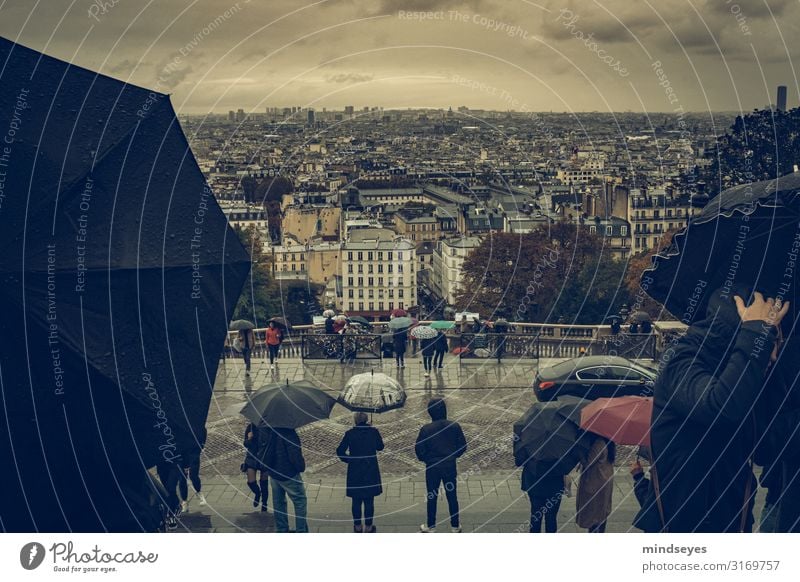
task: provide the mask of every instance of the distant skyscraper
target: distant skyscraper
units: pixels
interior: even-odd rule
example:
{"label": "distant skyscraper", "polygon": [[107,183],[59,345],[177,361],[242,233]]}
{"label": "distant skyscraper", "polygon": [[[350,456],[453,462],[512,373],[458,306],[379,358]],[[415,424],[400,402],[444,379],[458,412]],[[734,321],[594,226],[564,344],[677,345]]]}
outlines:
{"label": "distant skyscraper", "polygon": [[307,123],[308,125],[313,127],[315,124],[315,113],[313,109],[309,109],[307,112]]}
{"label": "distant skyscraper", "polygon": [[235,121],[240,122],[244,121],[246,116],[245,115],[244,110],[240,108],[240,109],[237,110],[236,114]]}
{"label": "distant skyscraper", "polygon": [[354,106],[350,105],[347,106],[346,105],[344,111],[346,115],[351,116],[354,114]]}
{"label": "distant skyscraper", "polygon": [[777,103],[776,108],[780,111],[786,111],[787,103],[787,87],[780,84],[777,88]]}
{"label": "distant skyscraper", "polygon": [[228,119],[229,121],[234,122],[236,119],[236,115],[234,111],[232,110],[230,110],[228,114]]}

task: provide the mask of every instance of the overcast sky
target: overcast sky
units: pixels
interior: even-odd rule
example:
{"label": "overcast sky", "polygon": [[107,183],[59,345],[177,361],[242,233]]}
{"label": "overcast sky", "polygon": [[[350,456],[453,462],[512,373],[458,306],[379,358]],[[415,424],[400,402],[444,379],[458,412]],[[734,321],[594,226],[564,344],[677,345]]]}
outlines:
{"label": "overcast sky", "polygon": [[0,0],[0,35],[74,63],[141,85],[172,94],[176,109],[184,113],[222,112],[239,108],[261,112],[266,107],[295,105],[332,108],[374,106],[390,108],[466,106],[485,109],[544,111],[592,111],[749,110],[775,101],[775,85],[788,85],[790,107],[797,106],[800,86],[794,61],[800,56],[800,0],[344,0],[251,0]]}

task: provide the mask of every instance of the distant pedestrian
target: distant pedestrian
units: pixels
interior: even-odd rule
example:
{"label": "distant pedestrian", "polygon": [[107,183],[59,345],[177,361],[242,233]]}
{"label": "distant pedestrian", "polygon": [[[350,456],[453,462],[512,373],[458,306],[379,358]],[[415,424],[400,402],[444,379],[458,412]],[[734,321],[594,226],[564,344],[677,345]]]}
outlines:
{"label": "distant pedestrian", "polygon": [[421,340],[421,353],[423,361],[424,371],[424,377],[429,377],[432,369],[432,363],[435,352],[435,338],[427,338]]}
{"label": "distant pedestrian", "polygon": [[239,332],[239,342],[245,365],[245,372],[246,376],[250,376],[251,364],[251,355],[252,351],[255,346],[255,336],[252,329],[241,329]]}
{"label": "distant pedestrian", "polygon": [[347,322],[346,318],[342,317],[333,321],[333,333],[340,334],[344,328],[346,326]]}
{"label": "distant pedestrian", "polygon": [[[257,425],[251,423],[246,427],[244,437],[245,459],[241,469],[246,473],[248,487],[254,493],[253,506],[256,509],[260,503],[262,512],[268,512],[269,486],[269,477],[265,467],[261,462],[259,458],[259,429]],[[257,478],[260,472],[260,479]]]}
{"label": "distant pedestrian", "polygon": [[264,466],[271,480],[276,529],[280,533],[289,532],[289,517],[286,496],[288,495],[293,504],[296,522],[296,530],[299,534],[308,532],[306,516],[307,510],[307,496],[302,474],[305,470],[305,462],[302,452],[301,441],[295,429],[264,427],[259,429],[259,459]]}
{"label": "distant pedestrian", "polygon": [[447,336],[441,331],[439,331],[437,336],[434,341],[434,347],[433,368],[442,369],[444,356],[448,350],[448,343]]}
{"label": "distant pedestrian", "polygon": [[[368,424],[367,415],[363,412],[358,412],[354,414],[355,426],[346,432],[336,451],[338,458],[347,464],[347,484],[346,495],[352,499],[352,511],[355,533],[374,533],[378,530],[373,523],[374,517],[374,498],[383,493],[377,453],[385,448],[379,431]],[[362,506],[364,520],[362,525]]]}
{"label": "distant pedestrian", "polygon": [[422,427],[416,440],[415,451],[417,458],[426,464],[427,521],[419,527],[422,533],[435,532],[436,525],[437,502],[441,484],[444,488],[450,515],[451,531],[461,532],[459,509],[457,494],[457,459],[467,451],[467,444],[463,431],[458,423],[447,419],[447,411],[445,401],[440,398],[434,398],[429,401],[427,409],[432,421]]}
{"label": "distant pedestrian", "polygon": [[508,322],[504,319],[499,319],[495,324],[494,329],[496,336],[496,355],[498,363],[500,363],[505,352],[506,348],[506,343],[508,328]]}
{"label": "distant pedestrian", "polygon": [[613,480],[613,469],[616,453],[616,449],[614,443],[600,436],[595,436],[588,452],[581,461],[581,473],[579,481],[576,502],[577,510],[576,521],[578,526],[587,529],[589,533],[604,533],[606,529],[606,523],[612,508]]}
{"label": "distant pedestrian", "polygon": [[275,360],[277,359],[278,353],[283,337],[282,332],[274,322],[270,321],[269,326],[266,331],[266,341],[269,352],[270,366],[271,369],[275,369]]}
{"label": "distant pedestrian", "polygon": [[394,345],[394,350],[397,366],[400,368],[404,368],[404,357],[407,347],[408,338],[407,329],[403,329],[395,332],[393,341]]}
{"label": "distant pedestrian", "polygon": [[200,458],[207,439],[207,432],[204,426],[197,436],[197,441],[186,448],[182,456],[182,477],[179,483],[179,491],[181,499],[181,511],[184,512],[188,511],[188,481],[192,481],[191,482],[200,506],[205,506],[207,502],[201,490],[202,486],[200,476]]}
{"label": "distant pedestrian", "polygon": [[333,319],[330,316],[325,319],[325,334],[329,335],[335,333],[334,328],[334,323]]}
{"label": "distant pedestrian", "polygon": [[541,533],[542,523],[544,523],[546,533],[556,533],[558,528],[557,517],[564,491],[564,475],[557,461],[537,461],[530,457],[526,458],[522,451],[515,450],[515,465],[523,467],[521,483],[522,490],[526,492],[529,498],[531,510],[529,533]]}

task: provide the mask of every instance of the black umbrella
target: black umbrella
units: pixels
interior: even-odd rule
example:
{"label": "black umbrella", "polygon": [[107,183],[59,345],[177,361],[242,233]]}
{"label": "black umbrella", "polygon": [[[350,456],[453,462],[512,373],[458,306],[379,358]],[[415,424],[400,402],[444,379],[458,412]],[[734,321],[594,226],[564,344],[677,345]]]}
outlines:
{"label": "black umbrella", "polygon": [[632,322],[636,323],[640,323],[647,322],[651,321],[651,317],[648,312],[641,311],[637,311],[632,314],[630,318]]}
{"label": "black umbrella", "polygon": [[367,327],[372,327],[372,323],[367,320],[366,318],[359,316],[353,316],[348,318],[349,322],[358,324]]}
{"label": "black umbrella", "polygon": [[580,455],[588,450],[588,444],[579,426],[581,409],[590,403],[590,401],[568,396],[562,396],[556,401],[534,403],[515,424],[513,429],[517,446],[522,448],[526,457],[539,461],[561,461],[560,466],[568,472],[580,460]]}
{"label": "black umbrella", "polygon": [[139,513],[120,483],[143,483],[142,474],[159,461],[175,461],[180,450],[200,440],[231,312],[249,270],[249,258],[215,200],[196,163],[167,95],[140,88],[46,56],[0,37],[0,131],[7,139],[0,148],[2,179],[0,217],[0,293],[2,297],[0,368],[3,412],[0,416],[0,462],[14,477],[5,480],[0,503],[1,528],[11,531],[78,531],[129,530]]}
{"label": "black umbrella", "polygon": [[642,274],[641,287],[653,298],[664,305],[675,316],[686,323],[703,318],[710,293],[716,289],[731,290],[735,285],[753,287],[792,302],[793,314],[783,320],[789,322],[796,320],[797,309],[795,277],[797,253],[800,249],[795,241],[800,231],[800,172],[776,179],[738,186],[721,193],[707,204],[701,213],[690,221],[689,225],[674,236],[670,246],[654,257],[652,267]]}
{"label": "black umbrella", "polygon": [[287,383],[275,383],[264,386],[251,396],[247,404],[242,408],[241,412],[251,423],[267,425],[276,428],[297,428],[329,417],[336,400],[309,382],[302,381]]}
{"label": "black umbrella", "polygon": [[247,320],[237,320],[230,323],[229,329],[233,331],[250,330],[255,329],[255,324]]}

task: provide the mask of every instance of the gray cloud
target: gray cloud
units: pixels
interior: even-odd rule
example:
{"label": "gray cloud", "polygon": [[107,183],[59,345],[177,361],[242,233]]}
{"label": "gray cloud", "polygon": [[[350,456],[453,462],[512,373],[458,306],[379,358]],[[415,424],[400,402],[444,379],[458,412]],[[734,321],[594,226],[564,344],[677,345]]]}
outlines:
{"label": "gray cloud", "polygon": [[327,76],[325,80],[330,83],[343,84],[359,83],[368,82],[374,79],[374,75],[370,74],[355,73],[349,72],[351,73],[340,73]]}

